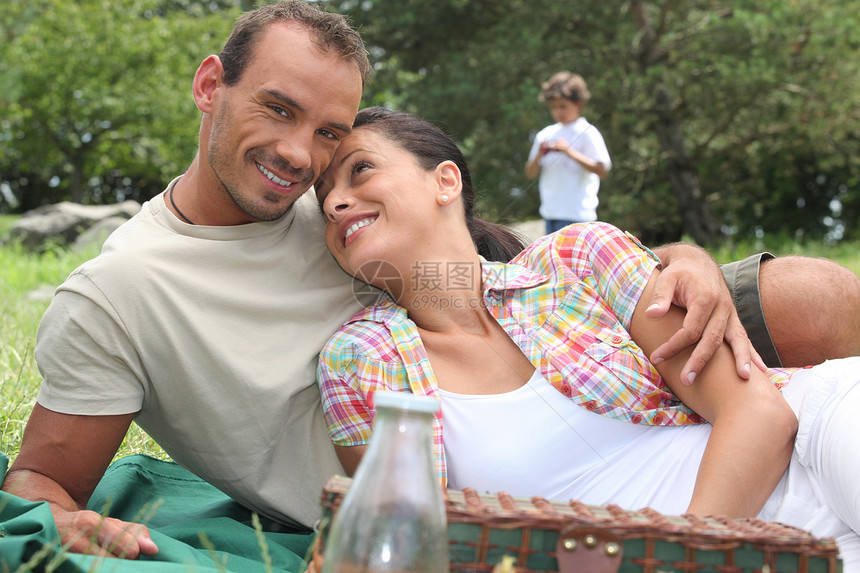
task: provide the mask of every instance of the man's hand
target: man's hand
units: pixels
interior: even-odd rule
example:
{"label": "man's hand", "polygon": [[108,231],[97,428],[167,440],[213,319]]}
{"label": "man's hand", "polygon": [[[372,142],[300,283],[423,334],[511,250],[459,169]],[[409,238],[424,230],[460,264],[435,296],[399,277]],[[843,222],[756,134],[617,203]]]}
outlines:
{"label": "man's hand", "polygon": [[95,512],[87,510],[70,512],[51,504],[55,522],[63,544],[70,552],[110,557],[137,559],[142,555],[151,556],[158,552],[158,548],[151,538],[148,528],[140,524],[126,522],[113,518],[105,518]]}
{"label": "man's hand", "polygon": [[672,244],[654,250],[663,263],[664,269],[655,284],[655,290],[647,306],[646,315],[654,319],[665,314],[672,304],[685,308],[687,313],[682,326],[667,342],[659,346],[650,356],[652,363],[657,364],[673,356],[690,345],[697,344],[691,356],[682,369],[681,375],[683,383],[691,384],[725,339],[731,347],[739,376],[749,380],[751,362],[764,371],[766,366],[751,344],[739,319],[728,289],[717,264],[705,250],[690,244]]}
{"label": "man's hand", "polygon": [[86,510],[88,500],[122,441],[135,414],[92,416],[64,414],[49,410],[37,403],[32,411],[25,430],[20,451],[2,484],[3,490],[28,500],[49,502],[62,541],[70,552],[135,559],[142,555],[154,555],[158,550],[145,526],[104,517],[95,512]]}

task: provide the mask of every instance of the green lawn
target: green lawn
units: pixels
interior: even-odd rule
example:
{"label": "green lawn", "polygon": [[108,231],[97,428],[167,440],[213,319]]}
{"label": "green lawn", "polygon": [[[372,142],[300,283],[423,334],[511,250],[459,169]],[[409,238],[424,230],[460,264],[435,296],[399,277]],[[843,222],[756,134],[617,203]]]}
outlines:
{"label": "green lawn", "polygon": [[[40,255],[32,254],[17,246],[0,246],[0,347],[0,451],[13,458],[17,455],[25,423],[38,393],[40,378],[33,354],[36,332],[40,318],[48,305],[50,293],[76,266],[99,253],[96,247],[80,253],[63,250],[50,250]],[[143,453],[165,458],[163,451],[140,429],[134,426],[121,447],[120,454]],[[0,236],[4,236],[15,217],[0,216]]]}

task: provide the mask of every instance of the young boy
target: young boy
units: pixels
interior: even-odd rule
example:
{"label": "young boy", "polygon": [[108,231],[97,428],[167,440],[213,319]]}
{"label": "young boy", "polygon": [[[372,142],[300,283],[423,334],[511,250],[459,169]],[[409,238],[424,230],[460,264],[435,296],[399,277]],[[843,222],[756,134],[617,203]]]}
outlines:
{"label": "young boy", "polygon": [[535,137],[525,169],[527,177],[534,179],[540,173],[539,186],[541,201],[540,214],[545,221],[547,235],[574,222],[597,221],[598,192],[601,180],[611,168],[611,161],[603,138],[597,129],[581,116],[582,108],[591,96],[582,77],[565,70],[555,74],[543,84],[540,99],[547,104],[556,123],[543,128]]}

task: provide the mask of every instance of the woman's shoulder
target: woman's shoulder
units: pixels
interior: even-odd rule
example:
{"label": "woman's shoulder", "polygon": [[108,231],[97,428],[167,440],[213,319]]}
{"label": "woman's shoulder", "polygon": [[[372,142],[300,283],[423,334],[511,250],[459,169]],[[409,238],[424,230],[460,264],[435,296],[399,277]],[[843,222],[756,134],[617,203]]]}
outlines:
{"label": "woman's shoulder", "polygon": [[323,356],[338,356],[367,354],[384,355],[390,354],[392,350],[396,351],[396,343],[392,333],[395,328],[402,327],[405,321],[409,321],[406,311],[388,298],[360,310],[342,325],[325,346],[322,352]]}
{"label": "woman's shoulder", "polygon": [[570,272],[581,278],[595,274],[617,273],[621,270],[644,264],[644,260],[652,260],[654,264],[659,264],[659,260],[633,236],[608,223],[601,222],[571,224],[556,232],[538,239],[510,262],[548,276],[567,276]]}
{"label": "woman's shoulder", "polygon": [[601,248],[607,244],[620,240],[629,241],[632,237],[613,225],[603,222],[597,221],[588,223],[576,223],[565,227],[553,233],[540,237],[525,248],[512,262],[519,260],[529,260],[560,252],[568,252],[572,249],[581,250],[593,250]]}

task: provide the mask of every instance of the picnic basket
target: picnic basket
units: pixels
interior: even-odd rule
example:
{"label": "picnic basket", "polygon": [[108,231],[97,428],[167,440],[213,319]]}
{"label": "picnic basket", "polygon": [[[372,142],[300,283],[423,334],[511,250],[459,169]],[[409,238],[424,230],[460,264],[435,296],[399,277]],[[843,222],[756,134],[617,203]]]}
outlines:
{"label": "picnic basket", "polygon": [[[691,515],[667,516],[647,508],[635,511],[623,509],[615,505],[593,506],[574,501],[567,502],[549,501],[542,498],[516,498],[505,493],[481,494],[471,489],[445,491],[448,524],[451,571],[458,573],[534,573],[548,571],[575,573],[835,573],[843,570],[835,541],[830,538],[817,538],[799,528],[753,519],[701,518]],[[323,554],[327,529],[351,483],[349,478],[334,476],[325,485],[322,495],[323,517],[316,546],[317,558]]]}

